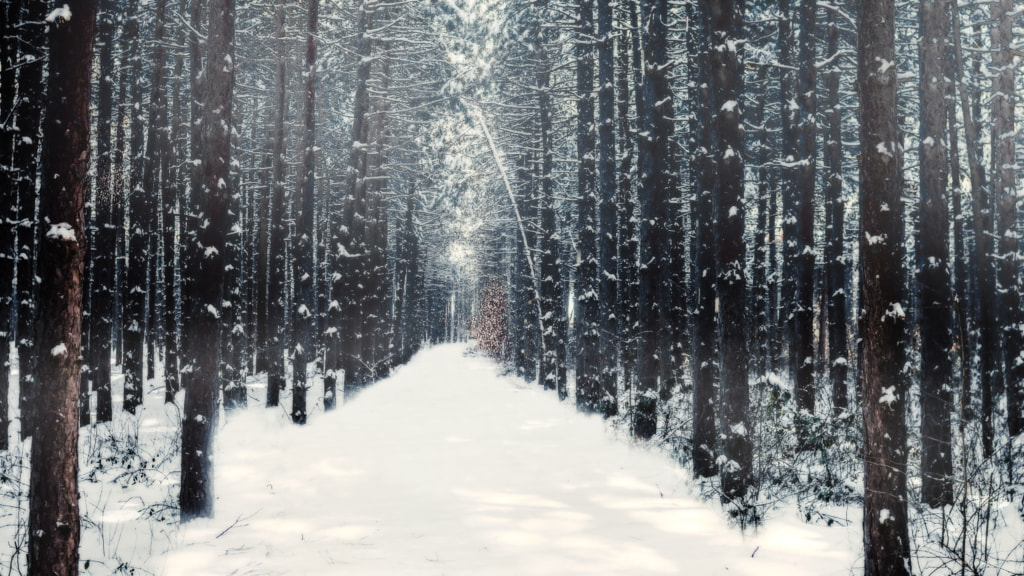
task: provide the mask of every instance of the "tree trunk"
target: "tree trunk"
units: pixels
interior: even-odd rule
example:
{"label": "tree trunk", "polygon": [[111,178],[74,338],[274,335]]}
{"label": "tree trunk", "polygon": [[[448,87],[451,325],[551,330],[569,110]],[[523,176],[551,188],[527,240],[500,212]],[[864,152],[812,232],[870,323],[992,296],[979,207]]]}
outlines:
{"label": "tree trunk", "polygon": [[943,0],[933,0],[920,3],[921,42],[920,47],[920,92],[921,96],[920,131],[920,211],[917,264],[920,305],[919,324],[921,343],[921,450],[922,500],[934,508],[953,502],[951,429],[953,364],[952,301],[948,238],[949,230],[947,181],[948,177],[947,122],[946,98],[949,92],[943,63],[949,56],[949,4]]}
{"label": "tree trunk", "polygon": [[0,6],[0,90],[0,171],[0,244],[0,414],[0,450],[8,450],[9,411],[8,392],[11,366],[10,343],[14,341],[15,327],[13,316],[15,297],[13,286],[17,262],[16,231],[17,201],[14,185],[13,149],[16,136],[13,121],[15,105],[17,72],[13,66],[18,56],[18,37],[14,32],[21,8],[21,1],[15,0]]}
{"label": "tree trunk", "polygon": [[231,225],[230,207],[232,194],[230,169],[231,163],[232,97],[234,79],[233,57],[234,47],[234,0],[211,0],[207,62],[212,64],[206,70],[204,97],[202,183],[205,199],[201,221],[209,223],[199,229],[196,244],[191,247],[199,264],[196,295],[200,313],[193,320],[195,324],[197,360],[195,376],[186,393],[182,433],[181,517],[183,521],[201,517],[213,517],[213,433],[216,427],[217,399],[220,388],[218,375],[224,278],[226,237]]}
{"label": "tree trunk", "polygon": [[130,97],[131,133],[129,143],[130,168],[129,173],[128,204],[130,212],[130,227],[128,232],[126,273],[123,279],[124,316],[122,322],[124,337],[124,384],[123,409],[132,415],[143,402],[147,280],[150,212],[149,199],[151,192],[143,178],[146,172],[144,129],[146,121],[143,111],[143,60],[140,33],[141,14],[138,8],[138,0],[130,2],[125,32],[129,43],[131,78]]}
{"label": "tree trunk", "polygon": [[905,417],[909,390],[905,390],[903,377],[905,314],[902,304],[904,293],[902,281],[902,154],[897,116],[897,70],[895,66],[895,2],[890,0],[860,3],[858,23],[858,89],[860,97],[861,186],[860,279],[862,299],[861,331],[863,346],[860,374],[863,394],[865,499],[863,516],[865,571],[866,576],[910,575],[907,493],[907,428]]}
{"label": "tree trunk", "polygon": [[639,276],[639,322],[638,365],[639,379],[633,429],[635,436],[644,439],[652,438],[657,428],[657,392],[659,385],[667,379],[670,367],[670,328],[664,321],[671,309],[671,280],[669,222],[672,212],[669,201],[673,177],[670,159],[674,128],[672,94],[669,78],[671,66],[668,56],[668,0],[646,0],[640,3],[642,21],[646,23],[643,29],[643,82],[641,87],[644,103],[643,115],[638,118],[639,141],[638,190],[640,213],[640,262],[644,263]]}
{"label": "tree trunk", "polygon": [[576,366],[576,404],[578,409],[585,412],[596,412],[600,398],[600,308],[598,270],[598,260],[596,174],[595,108],[593,95],[594,85],[594,21],[593,0],[579,0],[577,7],[578,12],[577,35],[575,42],[576,78],[578,189],[578,263],[576,288],[579,347]]}
{"label": "tree trunk", "polygon": [[619,280],[617,273],[617,234],[619,211],[616,204],[615,121],[615,73],[613,16],[610,0],[597,0],[598,66],[598,114],[597,118],[598,146],[598,187],[600,202],[598,236],[598,278],[599,334],[600,352],[598,356],[599,382],[598,411],[608,418],[618,413],[617,371],[618,349],[618,322],[615,306]]}
{"label": "tree trunk", "polygon": [[991,189],[998,212],[996,234],[999,239],[997,267],[998,285],[997,289],[1000,296],[1000,322],[1003,332],[1003,367],[1006,397],[1008,431],[1011,438],[1024,431],[1024,329],[1024,311],[1021,306],[1021,276],[1018,249],[1017,208],[1015,101],[1015,47],[1013,43],[1013,22],[1019,15],[1011,0],[998,0],[991,4],[991,27],[992,63],[990,70],[992,81],[992,159],[994,166]]}
{"label": "tree trunk", "polygon": [[691,87],[695,104],[695,134],[693,155],[694,235],[694,255],[695,313],[693,323],[693,403],[694,407],[693,458],[694,474],[698,477],[712,477],[717,472],[716,387],[718,372],[717,352],[718,348],[716,300],[716,274],[714,224],[714,190],[715,166],[710,85],[710,23],[708,10],[700,8],[697,15],[698,26],[690,40],[696,59],[691,65],[692,71],[699,80]]}
{"label": "tree trunk", "polygon": [[78,415],[80,364],[82,285],[85,252],[84,205],[86,200],[89,165],[90,124],[89,109],[93,44],[97,8],[95,0],[70,1],[72,20],[55,17],[50,31],[49,92],[43,142],[43,175],[41,193],[41,214],[48,227],[40,245],[40,311],[36,334],[43,353],[38,360],[40,390],[37,398],[35,436],[32,448],[30,482],[28,574],[32,576],[75,575],[78,571],[78,549],[80,530],[78,503]]}
{"label": "tree trunk", "polygon": [[36,397],[36,362],[39,355],[35,345],[37,313],[37,250],[38,230],[36,181],[38,176],[40,131],[43,104],[47,99],[44,72],[46,49],[46,30],[44,21],[48,8],[45,0],[24,0],[19,31],[20,58],[23,64],[19,69],[18,83],[19,99],[15,112],[18,130],[14,149],[13,172],[18,202],[16,247],[18,252],[16,305],[21,418],[21,433],[23,439],[31,435],[34,424],[34,401]]}
{"label": "tree trunk", "polygon": [[284,40],[286,17],[284,2],[280,0],[276,5],[275,24],[276,76],[271,154],[272,163],[269,244],[268,313],[268,324],[273,327],[267,345],[268,369],[267,407],[277,407],[280,402],[280,393],[285,387],[285,367],[284,363],[285,341],[284,327],[286,311],[285,302],[287,289],[285,274],[288,263],[285,240],[288,229],[285,220],[285,135],[284,118],[288,107],[287,98],[288,94],[285,47]]}
{"label": "tree trunk", "polygon": [[296,238],[294,242],[295,298],[293,316],[295,331],[293,357],[292,421],[303,425],[307,420],[306,392],[309,387],[307,375],[307,364],[315,357],[312,339],[314,300],[314,280],[315,276],[313,246],[314,229],[315,155],[314,150],[315,138],[316,44],[318,13],[318,0],[310,0],[308,7],[305,68],[303,72],[305,96],[304,126],[296,221]]}
{"label": "tree trunk", "polygon": [[715,192],[717,251],[717,294],[719,301],[721,384],[721,440],[724,462],[720,467],[723,498],[728,501],[745,496],[753,478],[750,440],[748,362],[745,317],[746,306],[744,172],[744,131],[740,104],[743,94],[743,52],[737,47],[744,36],[744,1],[711,0],[705,5],[709,13],[711,38],[710,69],[712,128],[714,134]]}
{"label": "tree trunk", "polygon": [[794,188],[795,196],[793,210],[796,219],[793,237],[787,237],[787,246],[793,241],[793,267],[796,299],[793,315],[793,362],[795,374],[795,397],[798,414],[804,422],[797,429],[800,443],[808,449],[810,421],[815,412],[814,343],[814,200],[816,177],[817,128],[816,82],[817,78],[815,42],[817,0],[801,0],[797,89],[794,99],[799,109],[793,111],[797,155],[789,184]]}
{"label": "tree trunk", "polygon": [[[837,416],[847,409],[848,403],[847,387],[848,357],[846,298],[845,282],[846,274],[846,260],[844,255],[845,217],[845,200],[843,196],[842,155],[842,111],[840,105],[840,68],[834,63],[826,73],[825,83],[828,101],[826,114],[827,128],[824,157],[826,175],[825,194],[826,226],[826,241],[824,258],[825,276],[825,293],[828,337],[829,371],[833,413]],[[828,11],[828,52],[830,59],[839,53],[839,29],[834,9]]]}

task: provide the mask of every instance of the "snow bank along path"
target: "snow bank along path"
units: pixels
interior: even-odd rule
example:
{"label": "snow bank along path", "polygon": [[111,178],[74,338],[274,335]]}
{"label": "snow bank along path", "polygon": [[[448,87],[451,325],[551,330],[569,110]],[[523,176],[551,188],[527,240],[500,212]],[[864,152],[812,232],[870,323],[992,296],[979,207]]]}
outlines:
{"label": "snow bank along path", "polygon": [[663,455],[618,438],[600,418],[584,416],[536,386],[500,374],[489,360],[465,356],[466,346],[444,345],[422,352],[390,378],[371,387],[334,414],[317,413],[306,427],[292,426],[281,411],[252,408],[230,419],[218,436],[215,484],[217,518],[187,525],[166,560],[166,575],[240,574],[509,575],[686,574],[817,575],[850,573],[859,547],[859,523],[844,529],[807,526],[795,518],[775,517],[753,535],[728,527],[719,507],[690,496],[689,474]]}

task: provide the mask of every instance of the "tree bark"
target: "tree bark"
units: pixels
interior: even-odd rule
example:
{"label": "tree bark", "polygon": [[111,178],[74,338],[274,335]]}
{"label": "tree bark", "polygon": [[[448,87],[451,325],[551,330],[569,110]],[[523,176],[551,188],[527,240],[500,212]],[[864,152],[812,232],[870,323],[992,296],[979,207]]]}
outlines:
{"label": "tree bark", "polygon": [[196,295],[200,313],[195,317],[197,362],[194,378],[186,393],[182,433],[182,469],[180,501],[182,521],[213,515],[213,433],[216,427],[217,401],[220,388],[218,375],[224,278],[226,237],[231,225],[230,207],[232,194],[230,169],[231,163],[232,97],[234,81],[234,0],[211,0],[206,78],[204,84],[204,113],[202,126],[204,157],[202,164],[204,201],[201,221],[209,223],[199,228],[196,244],[191,247],[199,264]]}
{"label": "tree bark", "polygon": [[598,114],[597,118],[598,148],[598,189],[600,198],[598,236],[598,289],[600,354],[598,355],[599,383],[598,411],[608,418],[618,413],[617,373],[619,324],[615,306],[619,280],[617,272],[617,234],[619,211],[616,204],[615,119],[615,73],[613,16],[610,0],[597,0]]}
{"label": "tree bark", "polygon": [[744,200],[744,134],[741,103],[744,89],[743,76],[744,0],[708,0],[705,6],[709,13],[711,38],[710,63],[712,129],[714,134],[715,192],[717,251],[717,294],[719,302],[721,385],[721,442],[724,461],[720,466],[723,499],[730,501],[744,496],[753,481],[749,413],[748,352],[746,336],[746,276],[745,269],[746,247],[744,236],[745,211]]}
{"label": "tree bark", "polygon": [[600,398],[600,300],[599,296],[597,223],[595,109],[593,94],[594,86],[594,42],[595,38],[593,0],[580,0],[577,4],[578,18],[575,45],[576,69],[577,147],[578,221],[577,225],[578,261],[576,294],[578,314],[577,319],[578,351],[576,367],[576,407],[585,412],[596,412]]}
{"label": "tree bark", "polygon": [[862,298],[861,333],[863,345],[860,372],[863,395],[865,492],[863,522],[866,576],[910,575],[909,536],[907,521],[907,427],[905,419],[908,392],[900,372],[904,362],[904,334],[906,319],[902,303],[904,298],[902,263],[902,153],[897,116],[897,71],[895,65],[895,2],[890,0],[860,3],[858,23],[858,89],[860,96],[861,185],[860,278]]}
{"label": "tree bark", "polygon": [[309,0],[306,36],[306,58],[303,72],[305,97],[304,121],[296,221],[296,237],[294,241],[295,298],[293,316],[295,331],[293,355],[292,421],[298,424],[305,424],[307,417],[306,392],[309,387],[307,373],[307,365],[315,356],[312,337],[314,301],[314,250],[315,152],[316,39],[318,16],[318,0]]}
{"label": "tree bark", "polygon": [[952,294],[948,241],[949,229],[947,180],[948,176],[947,121],[946,98],[949,92],[943,62],[950,56],[949,35],[949,4],[944,0],[925,0],[920,3],[921,40],[920,45],[920,203],[920,211],[917,264],[920,307],[919,326],[921,341],[921,452],[922,500],[933,507],[953,503],[951,426],[951,397],[953,373]]}
{"label": "tree bark", "polygon": [[271,141],[271,191],[269,244],[268,311],[268,324],[273,327],[267,346],[268,368],[268,388],[266,402],[267,407],[277,407],[280,402],[280,393],[285,387],[285,371],[284,358],[286,337],[284,331],[286,309],[285,302],[287,291],[285,273],[288,263],[285,240],[287,229],[285,218],[285,179],[286,175],[285,154],[285,136],[284,117],[287,111],[287,98],[288,94],[286,60],[284,40],[286,16],[283,0],[277,2],[275,18],[276,83],[273,105],[274,114]]}
{"label": "tree bark", "polygon": [[95,0],[71,0],[69,21],[60,16],[54,17],[50,28],[49,93],[43,142],[43,174],[41,192],[41,222],[47,228],[40,245],[40,311],[36,334],[43,353],[38,362],[40,389],[37,399],[35,435],[31,455],[28,563],[29,576],[77,575],[80,527],[78,504],[78,433],[82,290],[85,250],[84,208],[90,162],[90,127],[89,106],[93,44],[97,8]]}
{"label": "tree bark", "polygon": [[696,56],[692,71],[700,81],[693,84],[692,90],[695,107],[694,120],[696,137],[693,143],[693,203],[695,207],[694,221],[694,257],[695,311],[693,323],[693,403],[694,407],[693,456],[694,474],[698,477],[710,477],[716,475],[718,450],[716,421],[718,362],[716,271],[714,224],[714,180],[716,171],[713,140],[710,83],[711,68],[710,53],[710,23],[708,11],[701,6],[697,15],[698,26],[691,41]]}

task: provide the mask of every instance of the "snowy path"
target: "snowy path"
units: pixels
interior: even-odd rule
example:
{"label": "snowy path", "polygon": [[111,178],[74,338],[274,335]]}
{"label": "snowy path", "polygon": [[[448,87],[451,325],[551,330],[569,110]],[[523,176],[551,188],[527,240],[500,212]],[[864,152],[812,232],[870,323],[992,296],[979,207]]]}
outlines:
{"label": "snowy path", "polygon": [[372,387],[335,414],[318,413],[304,429],[289,425],[278,411],[253,408],[232,419],[220,433],[216,461],[217,519],[189,525],[166,560],[166,575],[289,574],[428,575],[711,574],[801,575],[848,574],[856,559],[860,529],[856,522],[847,529],[807,526],[788,518],[775,517],[754,535],[728,528],[717,506],[692,498],[687,474],[662,455],[617,440],[600,419],[581,416],[550,394],[517,380],[499,376],[493,362],[464,356],[465,346],[446,345],[423,352],[391,378]]}

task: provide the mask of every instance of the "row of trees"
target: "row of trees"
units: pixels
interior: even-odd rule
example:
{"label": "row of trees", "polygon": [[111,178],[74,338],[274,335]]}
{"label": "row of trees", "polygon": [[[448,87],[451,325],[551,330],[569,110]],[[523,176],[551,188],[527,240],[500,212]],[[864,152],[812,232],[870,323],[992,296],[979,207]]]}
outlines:
{"label": "row of trees", "polygon": [[507,326],[507,338],[485,341],[519,373],[567,396],[575,379],[575,405],[611,417],[622,410],[638,438],[664,437],[678,443],[700,478],[716,476],[721,496],[741,507],[756,503],[760,470],[783,467],[764,439],[780,405],[796,432],[787,442],[786,463],[808,452],[834,457],[836,429],[852,430],[863,450],[867,572],[877,574],[909,573],[908,475],[920,476],[920,501],[933,507],[966,502],[976,462],[995,464],[1006,487],[1019,475],[1023,380],[1020,371],[1020,262],[1017,245],[1014,20],[1013,3],[960,6],[953,1],[835,3],[797,2],[546,1],[520,4],[497,16],[508,29],[490,76],[497,88],[471,94],[485,114],[469,114],[481,133],[491,125],[501,153],[478,146],[477,161],[490,163],[510,180],[492,185],[494,198],[513,197],[490,233],[480,234],[483,285],[504,284],[508,306],[489,289],[481,294],[478,327]]}
{"label": "row of trees", "polygon": [[[836,429],[849,431],[864,459],[866,554],[869,573],[909,572],[908,475],[920,475],[923,503],[967,506],[968,462],[996,463],[1008,486],[1020,471],[1010,440],[1021,433],[1020,312],[1015,173],[1013,3],[960,6],[953,0],[844,4],[815,2],[539,0],[414,3],[354,0],[332,4],[275,2],[102,0],[94,21],[88,0],[51,13],[41,0],[13,0],[2,7],[0,205],[8,211],[0,228],[0,361],[16,343],[20,411],[0,405],[3,431],[15,412],[36,448],[70,440],[78,424],[112,419],[111,364],[126,376],[121,409],[134,414],[159,366],[167,402],[186,389],[182,460],[182,518],[211,513],[210,442],[220,395],[227,409],[247,404],[246,377],[267,372],[267,405],[287,404],[292,420],[301,424],[320,400],[326,410],[407,360],[421,342],[464,337],[475,310],[475,332],[489,350],[584,411],[624,417],[637,437],[673,441],[739,514],[748,513],[772,472],[811,453],[827,460],[843,456]],[[74,494],[72,451],[39,449],[39,478],[65,478],[62,494]],[[43,504],[58,493],[33,484],[34,509],[64,514],[32,521],[69,523],[71,511]],[[46,152],[69,139],[57,127],[88,126],[60,163]],[[53,201],[51,173],[73,201]],[[71,542],[72,530],[40,535]],[[829,495],[847,479],[828,476]],[[60,49],[65,30],[79,43]]]}
{"label": "row of trees", "polygon": [[[118,409],[135,415],[147,396],[146,382],[161,374],[165,402],[183,401],[181,520],[212,514],[212,438],[221,404],[229,411],[248,404],[246,378],[260,371],[268,374],[267,406],[286,405],[293,422],[304,423],[315,405],[335,409],[339,393],[349,398],[408,359],[424,341],[448,338],[447,320],[456,276],[447,256],[430,256],[420,239],[441,243],[449,232],[449,195],[434,183],[423,136],[433,129],[445,59],[428,35],[430,7],[359,0],[332,5],[324,20],[318,1],[233,4],[233,0],[187,1],[77,0],[52,13],[44,0],[18,0],[2,5],[0,192],[4,212],[0,230],[0,448],[8,449],[8,430],[18,421],[23,438],[33,436],[29,571],[34,574],[69,574],[77,572],[77,427],[111,421]],[[6,405],[12,361],[17,361],[19,405]],[[122,404],[116,407],[111,370],[118,365],[124,377]]]}

